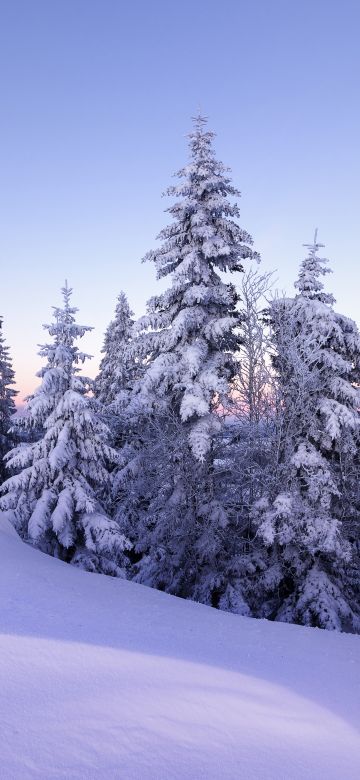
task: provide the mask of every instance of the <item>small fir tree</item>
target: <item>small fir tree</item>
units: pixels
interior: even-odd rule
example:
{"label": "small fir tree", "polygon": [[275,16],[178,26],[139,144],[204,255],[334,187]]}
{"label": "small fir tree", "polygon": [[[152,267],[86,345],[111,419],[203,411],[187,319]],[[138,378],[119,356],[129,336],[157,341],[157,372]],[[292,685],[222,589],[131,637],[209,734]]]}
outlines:
{"label": "small fir tree", "polygon": [[94,391],[97,400],[107,408],[122,394],[128,390],[134,377],[134,371],[133,362],[129,360],[129,352],[128,348],[132,337],[132,332],[134,323],[133,316],[125,293],[121,291],[117,299],[114,319],[110,323],[106,331],[102,351],[103,357],[100,363],[99,373],[95,381]]}
{"label": "small fir tree", "polygon": [[7,455],[8,465],[17,472],[2,485],[1,508],[11,512],[15,527],[22,536],[46,552],[91,571],[120,575],[127,541],[107,514],[98,497],[98,491],[109,483],[108,465],[114,461],[115,453],[108,445],[108,429],[97,417],[88,393],[92,386],[91,380],[79,375],[78,363],[83,363],[87,355],[79,351],[74,342],[92,328],[78,325],[75,320],[76,308],[70,306],[71,289],[66,284],[62,291],[64,300],[63,308],[54,308],[54,323],[44,326],[52,338],[52,343],[42,346],[39,354],[48,361],[38,374],[42,380],[40,387],[29,397],[25,414],[19,420],[18,424],[27,429],[38,428],[44,432],[39,441],[20,444]]}
{"label": "small fir tree", "polygon": [[360,337],[355,323],[333,311],[334,297],[324,291],[322,277],[330,271],[326,266],[327,260],[318,256],[319,245],[316,232],[313,244],[307,246],[309,253],[301,265],[296,287],[298,292],[294,299],[274,300],[271,309],[275,348],[274,366],[277,372],[280,398],[279,437],[276,446],[279,460],[274,459],[273,497],[264,498],[256,505],[254,513],[258,536],[265,542],[269,552],[269,564],[262,580],[265,613],[278,619],[333,629],[354,629],[358,624],[355,604],[348,587],[345,573],[352,556],[343,519],[344,486],[342,482],[342,456],[346,451],[348,458],[356,457],[359,422]]}
{"label": "small fir tree", "polygon": [[3,320],[0,317],[0,485],[7,476],[5,467],[4,458],[6,454],[14,445],[14,435],[11,430],[12,426],[12,416],[16,413],[15,400],[18,391],[14,389],[15,379],[15,375],[9,353],[9,348],[5,342],[2,327]]}

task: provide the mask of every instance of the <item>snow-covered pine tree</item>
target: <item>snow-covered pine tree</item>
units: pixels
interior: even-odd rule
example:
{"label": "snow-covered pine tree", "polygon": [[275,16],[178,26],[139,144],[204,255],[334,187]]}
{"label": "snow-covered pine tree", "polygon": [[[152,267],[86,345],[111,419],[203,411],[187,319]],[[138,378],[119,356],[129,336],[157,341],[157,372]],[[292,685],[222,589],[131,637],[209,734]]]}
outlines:
{"label": "snow-covered pine tree", "polygon": [[104,407],[109,407],[121,394],[128,389],[134,377],[134,371],[133,362],[129,360],[129,354],[128,347],[131,339],[134,322],[131,310],[125,293],[121,291],[117,299],[114,319],[110,323],[106,331],[102,351],[103,355],[94,387],[95,396]]}
{"label": "snow-covered pine tree", "polygon": [[18,425],[29,429],[36,427],[43,431],[42,437],[36,442],[20,444],[7,454],[8,466],[18,472],[3,484],[0,505],[3,510],[8,510],[18,532],[45,552],[89,570],[121,576],[125,549],[129,544],[114,521],[110,519],[96,495],[109,481],[108,465],[115,460],[115,453],[108,445],[108,429],[97,417],[88,393],[92,386],[91,380],[79,375],[79,363],[83,363],[88,356],[80,351],[74,342],[92,328],[77,324],[75,320],[77,309],[70,305],[71,290],[66,284],[62,290],[64,302],[63,308],[54,308],[54,323],[44,326],[52,338],[52,343],[42,346],[39,354],[48,361],[38,374],[42,380],[40,387],[28,399],[25,414],[19,418]]}
{"label": "snow-covered pine tree", "polygon": [[313,244],[307,245],[308,255],[301,265],[298,279],[295,286],[298,291],[294,299],[275,299],[271,307],[275,352],[274,365],[277,373],[279,390],[279,436],[275,446],[279,458],[274,457],[273,484],[270,494],[255,506],[254,517],[258,527],[258,537],[264,541],[269,551],[268,568],[262,579],[264,601],[260,613],[282,620],[333,629],[354,630],[359,627],[356,600],[348,585],[346,570],[351,563],[352,554],[347,538],[344,510],[345,494],[342,469],[342,458],[356,458],[359,424],[360,337],[355,323],[334,311],[334,297],[324,291],[322,277],[330,271],[326,266],[327,260],[318,256],[319,245],[316,232]]}
{"label": "snow-covered pine tree", "polygon": [[179,199],[167,209],[175,221],[160,232],[161,247],[146,254],[145,260],[155,263],[158,279],[171,275],[172,286],[162,294],[151,299],[148,304],[148,314],[137,323],[141,333],[137,347],[145,357],[150,355],[153,361],[137,389],[138,399],[148,409],[163,399],[175,409],[183,423],[187,423],[191,450],[196,460],[202,461],[211,447],[214,430],[218,430],[217,417],[214,413],[214,402],[228,392],[229,383],[235,372],[233,356],[238,344],[239,338],[235,331],[239,323],[238,296],[234,285],[221,279],[222,272],[243,272],[243,260],[258,257],[251,248],[252,238],[234,220],[240,216],[238,206],[229,200],[229,196],[239,196],[228,175],[228,169],[216,159],[212,144],[214,133],[206,129],[207,119],[199,115],[194,121],[194,130],[190,135],[190,163],[176,174],[184,183],[168,188],[166,194]]}
{"label": "snow-covered pine tree", "polygon": [[135,378],[140,376],[141,368],[133,358],[130,348],[134,323],[133,316],[125,293],[121,291],[117,299],[114,319],[110,323],[106,331],[103,348],[103,357],[100,363],[99,372],[94,383],[94,393],[100,417],[110,429],[112,445],[116,448],[123,448],[129,437],[129,420],[126,410]]}
{"label": "snow-covered pine tree", "polygon": [[239,324],[238,297],[235,287],[223,277],[226,272],[243,272],[243,260],[258,257],[251,248],[252,238],[236,223],[240,211],[230,198],[239,194],[230,181],[228,170],[216,159],[212,144],[214,134],[206,128],[206,119],[199,115],[194,121],[194,129],[190,136],[190,163],[177,174],[182,181],[178,186],[168,188],[167,194],[176,197],[176,201],[168,210],[174,221],[160,233],[161,246],[147,255],[145,259],[155,263],[158,278],[171,277],[171,286],[163,293],[149,300],[147,314],[137,325],[138,336],[132,346],[137,360],[147,361],[148,365],[142,380],[135,384],[130,410],[138,444],[135,456],[124,453],[124,468],[117,474],[118,516],[133,541],[140,560],[137,565],[138,579],[168,591],[210,603],[217,599],[226,586],[222,579],[220,562],[227,519],[221,500],[221,480],[216,465],[216,443],[221,426],[220,405],[225,399],[235,371],[234,355],[239,339],[237,328]]}
{"label": "snow-covered pine tree", "polygon": [[9,347],[6,345],[2,328],[3,321],[0,316],[0,484],[5,480],[6,476],[5,464],[3,459],[6,454],[14,445],[14,436],[10,429],[12,425],[11,418],[16,411],[15,402],[14,400],[18,391],[14,390],[15,377],[9,352]]}

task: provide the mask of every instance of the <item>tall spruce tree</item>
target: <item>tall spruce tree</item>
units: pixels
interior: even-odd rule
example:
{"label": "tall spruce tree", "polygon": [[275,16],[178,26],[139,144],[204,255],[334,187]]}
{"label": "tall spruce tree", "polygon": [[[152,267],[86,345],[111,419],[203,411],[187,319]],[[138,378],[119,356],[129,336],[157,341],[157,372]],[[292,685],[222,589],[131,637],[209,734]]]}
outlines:
{"label": "tall spruce tree", "polygon": [[14,436],[11,431],[12,423],[11,418],[16,411],[15,402],[14,400],[18,391],[14,390],[15,379],[15,375],[9,353],[9,347],[6,345],[2,328],[3,321],[0,316],[0,485],[7,476],[4,460],[4,456],[14,446]]}
{"label": "tall spruce tree", "polygon": [[109,482],[108,465],[114,461],[115,453],[108,445],[108,429],[97,418],[88,392],[92,386],[91,380],[79,375],[79,366],[88,356],[80,351],[74,342],[92,328],[77,324],[75,320],[77,309],[70,305],[71,290],[66,284],[62,290],[64,302],[63,308],[54,308],[54,323],[44,326],[52,338],[52,342],[41,347],[40,354],[47,362],[38,374],[42,380],[40,387],[29,397],[25,413],[18,421],[18,425],[27,429],[38,428],[44,432],[39,441],[19,444],[7,456],[8,465],[17,472],[2,485],[1,509],[8,510],[19,533],[44,551],[91,571],[120,575],[127,541],[107,514],[97,495]]}
{"label": "tall spruce tree", "polygon": [[264,541],[268,549],[268,567],[262,578],[263,591],[262,596],[264,613],[281,620],[334,629],[354,630],[359,627],[356,599],[350,587],[346,572],[352,560],[352,551],[348,542],[344,512],[345,494],[343,460],[356,458],[359,426],[360,337],[355,322],[333,311],[334,297],[324,291],[322,277],[329,272],[327,260],[318,256],[319,245],[316,232],[313,244],[307,245],[308,255],[301,264],[299,276],[295,286],[298,292],[294,299],[278,299],[273,302],[271,310],[275,350],[274,364],[277,374],[279,390],[279,436],[275,446],[279,459],[274,458],[272,493],[255,507],[258,537]]}
{"label": "tall spruce tree", "polygon": [[176,201],[168,210],[174,221],[160,233],[160,248],[148,253],[145,259],[155,264],[158,278],[171,277],[171,287],[148,302],[148,314],[137,323],[138,336],[132,347],[134,356],[148,366],[144,375],[135,385],[129,411],[137,441],[136,451],[123,448],[123,465],[116,477],[117,516],[134,543],[137,556],[136,573],[141,581],[174,593],[209,603],[217,603],[226,586],[222,574],[223,539],[228,521],[221,499],[221,470],[216,467],[216,455],[221,427],[220,410],[235,372],[234,354],[238,345],[238,296],[234,285],[222,277],[225,272],[243,272],[243,260],[258,257],[251,248],[252,238],[238,225],[239,209],[229,198],[239,194],[230,181],[228,170],[215,157],[212,132],[206,129],[206,119],[199,115],[194,121],[194,129],[190,136],[190,163],[177,174],[182,183],[167,190],[168,196],[175,196]]}

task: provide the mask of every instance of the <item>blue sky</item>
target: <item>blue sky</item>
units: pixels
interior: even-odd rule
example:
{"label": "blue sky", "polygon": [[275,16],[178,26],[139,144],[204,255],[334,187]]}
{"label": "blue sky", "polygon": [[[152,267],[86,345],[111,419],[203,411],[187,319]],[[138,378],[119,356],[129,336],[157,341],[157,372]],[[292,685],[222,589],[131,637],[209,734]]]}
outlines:
{"label": "blue sky", "polygon": [[22,396],[37,384],[34,374],[40,365],[36,345],[47,338],[40,325],[51,318],[51,305],[57,305],[65,276],[74,289],[73,303],[79,306],[79,321],[96,326],[82,344],[95,358],[86,370],[92,376],[96,370],[104,330],[112,316],[118,291],[124,289],[137,316],[144,312],[146,300],[158,288],[153,267],[139,262],[168,219],[161,193],[172,182],[172,175],[187,159],[186,135],[199,105],[216,133],[217,156],[232,169],[233,181],[241,191],[241,224],[253,235],[255,247],[262,253],[264,270],[277,269],[278,287],[290,292],[303,251],[301,244],[311,240],[316,225],[334,271],[328,282],[337,299],[338,309],[358,320],[359,256],[357,236],[360,170],[359,46],[360,4],[357,0],[221,0],[166,0],[134,0],[129,4],[113,0],[4,0],[0,5],[0,108],[1,130],[0,159],[0,216],[1,312]]}

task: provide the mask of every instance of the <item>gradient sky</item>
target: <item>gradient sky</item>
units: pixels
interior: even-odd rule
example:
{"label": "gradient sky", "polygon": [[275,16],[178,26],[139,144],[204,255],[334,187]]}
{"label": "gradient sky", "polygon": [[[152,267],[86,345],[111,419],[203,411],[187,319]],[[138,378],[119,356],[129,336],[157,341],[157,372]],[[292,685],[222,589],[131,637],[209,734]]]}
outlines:
{"label": "gradient sky", "polygon": [[303,251],[302,243],[311,241],[316,225],[334,271],[328,283],[338,300],[338,309],[358,321],[359,266],[360,98],[360,1],[351,0],[139,0],[0,0],[0,215],[1,312],[22,398],[39,382],[34,376],[41,364],[36,345],[47,339],[41,325],[51,319],[51,306],[60,303],[60,289],[66,276],[74,290],[73,303],[79,307],[79,321],[96,326],[83,340],[82,348],[95,355],[85,372],[95,374],[104,331],[112,316],[118,291],[124,289],[137,316],[144,312],[146,300],[158,288],[153,267],[139,262],[146,251],[154,246],[157,233],[168,221],[161,193],[172,181],[172,175],[187,159],[186,135],[199,105],[215,131],[217,156],[232,169],[233,181],[241,191],[241,224],[253,235],[255,247],[262,253],[264,270],[277,269],[278,287],[290,292]]}

